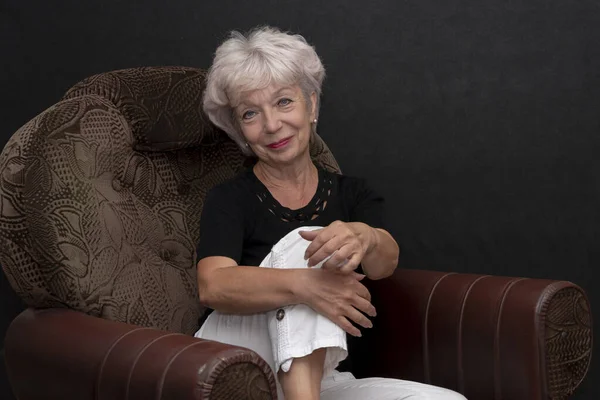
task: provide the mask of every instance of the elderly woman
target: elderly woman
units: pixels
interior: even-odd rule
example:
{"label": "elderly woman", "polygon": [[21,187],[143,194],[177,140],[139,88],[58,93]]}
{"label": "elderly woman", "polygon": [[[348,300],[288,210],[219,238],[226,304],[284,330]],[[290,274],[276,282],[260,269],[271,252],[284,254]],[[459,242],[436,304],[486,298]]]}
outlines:
{"label": "elderly woman", "polygon": [[272,28],[260,28],[245,36],[235,32],[218,48],[208,76],[203,108],[212,121],[238,143],[245,155],[256,157],[256,163],[233,179],[212,189],[207,195],[201,220],[201,237],[197,248],[199,295],[202,303],[215,311],[209,315],[196,336],[251,348],[268,361],[278,378],[278,388],[286,399],[465,399],[452,391],[412,382],[374,378],[357,380],[349,373],[336,372],[335,367],[347,354],[345,334],[361,337],[358,327],[369,328],[373,325],[368,317],[376,313],[362,279],[382,279],[391,275],[397,265],[399,250],[395,239],[383,229],[382,200],[363,180],[331,173],[315,165],[309,156],[309,145],[316,132],[324,68],[314,49],[300,35],[291,35]]}

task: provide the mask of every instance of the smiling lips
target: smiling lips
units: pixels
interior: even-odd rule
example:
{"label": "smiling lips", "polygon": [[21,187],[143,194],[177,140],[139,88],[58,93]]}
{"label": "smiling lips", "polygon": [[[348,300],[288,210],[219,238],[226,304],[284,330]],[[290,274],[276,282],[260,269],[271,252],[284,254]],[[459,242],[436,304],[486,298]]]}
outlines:
{"label": "smiling lips", "polygon": [[289,137],[284,139],[283,139],[275,143],[269,144],[267,147],[274,149],[278,149],[283,147],[288,144],[291,139],[291,137]]}

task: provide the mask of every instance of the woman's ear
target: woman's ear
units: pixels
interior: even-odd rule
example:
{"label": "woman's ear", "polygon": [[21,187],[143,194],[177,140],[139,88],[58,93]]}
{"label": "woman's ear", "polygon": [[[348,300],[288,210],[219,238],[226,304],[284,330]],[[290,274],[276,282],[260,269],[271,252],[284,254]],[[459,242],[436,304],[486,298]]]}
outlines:
{"label": "woman's ear", "polygon": [[313,121],[316,117],[316,112],[317,104],[316,106],[317,98],[316,92],[312,92],[311,96],[310,94],[311,103],[311,107],[312,107],[310,116],[310,120]]}

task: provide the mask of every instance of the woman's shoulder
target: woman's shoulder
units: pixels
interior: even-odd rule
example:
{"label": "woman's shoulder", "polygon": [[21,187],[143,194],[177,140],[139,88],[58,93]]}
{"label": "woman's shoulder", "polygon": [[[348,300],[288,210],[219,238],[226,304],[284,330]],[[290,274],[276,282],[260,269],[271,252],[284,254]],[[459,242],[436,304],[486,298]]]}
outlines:
{"label": "woman's shoulder", "polygon": [[243,198],[249,191],[251,183],[251,171],[248,169],[243,169],[234,176],[222,182],[217,184],[210,189],[207,195],[212,198],[230,202],[240,198]]}
{"label": "woman's shoulder", "polygon": [[323,169],[325,178],[328,178],[336,182],[339,189],[342,193],[350,191],[350,192],[354,192],[363,188],[368,184],[364,178],[352,175],[346,175],[339,173]]}
{"label": "woman's shoulder", "polygon": [[371,184],[367,178],[353,175],[345,175],[332,172],[327,172],[328,176],[337,181],[337,191],[339,198],[345,202],[349,202],[349,204],[358,204],[368,200],[372,200],[383,201],[383,197]]}

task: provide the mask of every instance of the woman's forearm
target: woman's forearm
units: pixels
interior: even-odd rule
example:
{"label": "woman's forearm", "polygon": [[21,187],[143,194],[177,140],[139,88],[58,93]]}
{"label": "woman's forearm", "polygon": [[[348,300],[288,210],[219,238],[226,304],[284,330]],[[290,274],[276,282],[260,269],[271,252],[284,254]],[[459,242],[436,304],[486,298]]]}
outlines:
{"label": "woman's forearm", "polygon": [[301,279],[301,269],[277,269],[242,266],[232,266],[213,269],[202,273],[199,268],[198,280],[200,300],[203,305],[225,313],[248,314],[268,311],[280,307],[300,302],[297,289],[298,283]]}
{"label": "woman's forearm", "polygon": [[399,249],[398,245],[391,235],[384,230],[373,228],[365,224],[357,223],[355,227],[361,235],[366,238],[368,245],[367,250],[361,262],[363,271],[369,279],[375,280],[384,278],[392,275],[398,263],[399,253]]}

